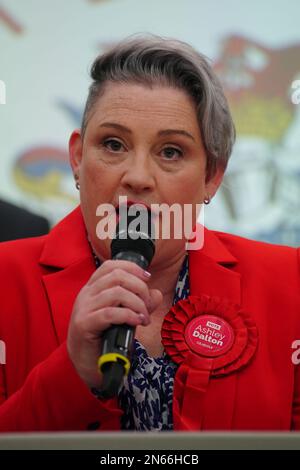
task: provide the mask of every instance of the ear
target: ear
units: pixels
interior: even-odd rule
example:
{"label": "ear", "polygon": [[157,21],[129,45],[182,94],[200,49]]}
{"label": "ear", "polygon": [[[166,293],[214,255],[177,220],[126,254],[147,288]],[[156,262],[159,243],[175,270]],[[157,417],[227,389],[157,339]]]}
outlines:
{"label": "ear", "polygon": [[69,156],[70,162],[74,177],[75,177],[79,178],[81,162],[82,160],[82,146],[83,148],[82,142],[81,133],[79,129],[75,129],[72,133],[69,140]]}
{"label": "ear", "polygon": [[205,191],[206,195],[210,197],[211,200],[213,198],[222,182],[224,174],[224,169],[218,168],[217,167],[215,174],[206,182],[205,187]]}

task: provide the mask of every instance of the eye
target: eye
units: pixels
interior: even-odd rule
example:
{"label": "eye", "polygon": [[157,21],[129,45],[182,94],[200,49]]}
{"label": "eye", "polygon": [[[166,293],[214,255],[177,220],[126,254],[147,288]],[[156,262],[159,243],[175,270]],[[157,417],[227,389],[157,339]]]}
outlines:
{"label": "eye", "polygon": [[123,144],[118,140],[110,138],[103,141],[102,145],[111,152],[120,152],[124,150],[125,148]]}
{"label": "eye", "polygon": [[179,159],[183,157],[183,152],[179,149],[175,147],[169,146],[167,147],[165,147],[162,151],[165,158],[165,159],[170,160]]}

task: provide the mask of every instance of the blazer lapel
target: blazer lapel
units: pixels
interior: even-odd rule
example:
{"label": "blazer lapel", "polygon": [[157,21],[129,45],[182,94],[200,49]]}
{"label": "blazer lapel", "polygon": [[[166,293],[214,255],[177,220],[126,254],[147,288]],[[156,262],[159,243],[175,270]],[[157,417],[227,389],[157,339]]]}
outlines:
{"label": "blazer lapel", "polygon": [[[179,373],[175,375],[173,410],[174,430],[198,430],[203,429],[218,430],[231,429],[233,420],[235,397],[237,382],[237,373],[218,378],[210,378],[203,389],[199,386],[202,384],[204,371],[190,368],[183,364]],[[206,295],[228,300],[236,304],[241,304],[241,291],[240,274],[232,269],[237,265],[237,260],[214,233],[205,229],[204,245],[201,250],[189,251],[189,268],[190,294],[195,296]],[[202,392],[197,395],[192,394],[194,387],[190,384],[194,381],[198,385],[195,390],[200,388]],[[181,383],[184,375],[186,379],[185,384]]]}
{"label": "blazer lapel", "polygon": [[89,244],[87,240],[86,232],[80,207],[78,207],[55,227],[52,230],[47,237],[43,251],[40,258],[40,263],[44,268],[45,273],[42,277],[42,281],[48,298],[53,323],[57,338],[58,345],[66,339],[69,322],[74,302],[80,290],[86,283],[95,269],[95,265]]}
{"label": "blazer lapel", "polygon": [[241,300],[240,287],[240,274],[232,270],[237,263],[236,259],[214,233],[205,229],[204,241],[204,245],[201,250],[189,251],[189,268],[190,290],[190,295],[199,295],[204,294],[224,298],[239,304]]}

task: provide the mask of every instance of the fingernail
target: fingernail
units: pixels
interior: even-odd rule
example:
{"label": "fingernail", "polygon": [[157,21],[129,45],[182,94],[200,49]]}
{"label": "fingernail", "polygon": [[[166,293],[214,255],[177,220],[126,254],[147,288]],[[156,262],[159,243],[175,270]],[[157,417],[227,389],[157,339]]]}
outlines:
{"label": "fingernail", "polygon": [[150,278],[151,277],[151,273],[145,270],[144,269],[143,273],[146,278]]}

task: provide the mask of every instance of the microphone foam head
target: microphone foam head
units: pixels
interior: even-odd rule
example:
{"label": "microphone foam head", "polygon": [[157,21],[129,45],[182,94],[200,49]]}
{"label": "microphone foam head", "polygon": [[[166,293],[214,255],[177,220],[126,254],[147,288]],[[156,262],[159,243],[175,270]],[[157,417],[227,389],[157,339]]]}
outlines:
{"label": "microphone foam head", "polygon": [[114,258],[118,253],[128,251],[136,252],[144,256],[150,265],[155,252],[155,228],[153,220],[153,215],[150,210],[145,206],[137,204],[134,204],[130,206],[122,206],[119,210],[119,219],[114,237],[111,244],[111,248],[112,258]]}

